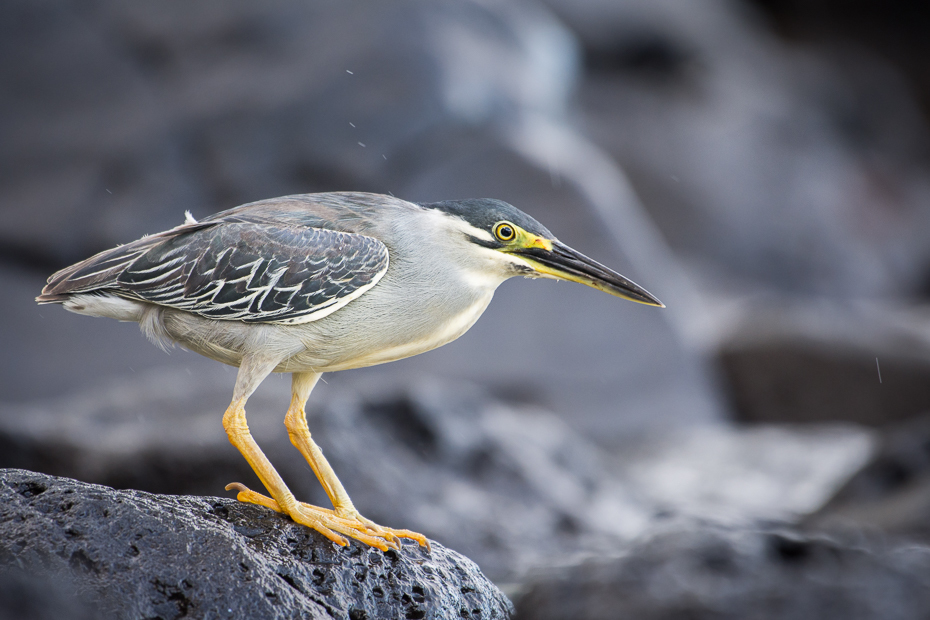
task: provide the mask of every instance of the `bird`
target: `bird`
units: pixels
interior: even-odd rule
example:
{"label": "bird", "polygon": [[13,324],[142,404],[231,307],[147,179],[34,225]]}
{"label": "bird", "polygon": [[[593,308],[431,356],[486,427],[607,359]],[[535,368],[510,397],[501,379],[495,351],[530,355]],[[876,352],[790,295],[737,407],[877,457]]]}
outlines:
{"label": "bird", "polygon": [[[665,307],[656,297],[627,278],[567,246],[531,216],[504,201],[484,198],[415,203],[386,195],[358,192],[332,192],[286,196],[249,203],[197,220],[187,211],[183,224],[97,254],[52,275],[36,300],[40,305],[53,303],[79,314],[137,322],[146,338],[163,347],[178,345],[238,369],[231,402],[222,419],[228,438],[255,471],[268,496],[235,482],[225,487],[242,501],[280,512],[343,547],[351,538],[384,551],[402,548],[401,539],[410,539],[429,550],[429,539],[417,532],[380,525],[362,516],[309,432],[304,406],[322,374],[390,362],[426,352],[463,336],[486,309],[497,287],[511,277],[547,278],[577,282],[637,303]],[[270,373],[291,373],[291,401],[284,420],[291,442],[305,458],[334,506],[329,509],[298,501],[250,434],[244,409],[249,397]]]}

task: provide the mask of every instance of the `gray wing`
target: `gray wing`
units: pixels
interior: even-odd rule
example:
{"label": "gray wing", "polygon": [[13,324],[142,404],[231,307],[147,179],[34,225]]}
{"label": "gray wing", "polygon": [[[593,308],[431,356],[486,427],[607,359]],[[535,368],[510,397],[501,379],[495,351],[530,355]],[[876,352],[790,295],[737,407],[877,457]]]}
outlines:
{"label": "gray wing", "polygon": [[53,275],[37,300],[41,303],[61,303],[77,293],[109,293],[188,311],[209,318],[249,322],[293,324],[313,321],[331,313],[358,297],[377,283],[387,270],[389,258],[386,246],[375,238],[359,234],[302,226],[216,221],[181,226],[99,254]]}
{"label": "gray wing", "polygon": [[290,324],[308,322],[329,314],[374,286],[387,270],[389,259],[386,246],[377,239],[362,235],[316,228],[264,225],[249,223],[226,223],[181,235],[159,244],[136,259],[116,277],[117,293],[142,300],[191,312],[209,318],[249,322]]}

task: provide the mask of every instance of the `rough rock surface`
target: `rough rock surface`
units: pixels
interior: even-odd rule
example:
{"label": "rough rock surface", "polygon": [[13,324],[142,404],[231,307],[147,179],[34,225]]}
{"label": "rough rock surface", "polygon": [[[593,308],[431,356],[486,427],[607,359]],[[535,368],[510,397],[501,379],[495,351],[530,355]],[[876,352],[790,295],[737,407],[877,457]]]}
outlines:
{"label": "rough rock surface", "polygon": [[687,618],[693,620],[803,620],[825,618],[851,620],[899,620],[924,618],[930,605],[930,548],[913,546],[888,547],[821,536],[802,535],[787,529],[730,528],[698,523],[677,523],[655,529],[618,556],[587,559],[546,571],[527,583],[526,591],[516,601],[517,617],[524,620],[605,620],[625,617],[640,620]]}
{"label": "rough rock surface", "polygon": [[73,584],[83,603],[96,609],[97,617],[140,618],[349,618],[355,620],[381,618],[507,618],[512,608],[505,596],[481,574],[475,563],[435,543],[429,554],[415,545],[404,545],[402,552],[382,552],[354,542],[342,549],[316,533],[270,511],[221,498],[161,496],[135,491],[121,491],[20,470],[2,470],[0,477],[0,563],[41,579],[51,574],[58,581]]}

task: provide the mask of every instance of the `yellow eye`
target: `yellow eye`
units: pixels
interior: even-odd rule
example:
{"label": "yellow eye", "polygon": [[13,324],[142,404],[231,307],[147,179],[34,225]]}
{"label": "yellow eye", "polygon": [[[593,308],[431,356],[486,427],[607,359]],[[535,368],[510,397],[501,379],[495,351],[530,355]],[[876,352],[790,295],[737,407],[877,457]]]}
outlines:
{"label": "yellow eye", "polygon": [[498,239],[505,241],[510,241],[516,236],[516,232],[514,226],[506,222],[500,222],[495,227],[494,232]]}

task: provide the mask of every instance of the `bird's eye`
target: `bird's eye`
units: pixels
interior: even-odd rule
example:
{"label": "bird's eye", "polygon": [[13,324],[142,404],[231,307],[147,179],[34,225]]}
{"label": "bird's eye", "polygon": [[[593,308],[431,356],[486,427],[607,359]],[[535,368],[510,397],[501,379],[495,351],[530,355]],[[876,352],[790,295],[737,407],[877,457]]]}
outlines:
{"label": "bird's eye", "polygon": [[510,241],[515,237],[516,233],[513,226],[505,221],[496,225],[494,231],[497,238],[503,241]]}

